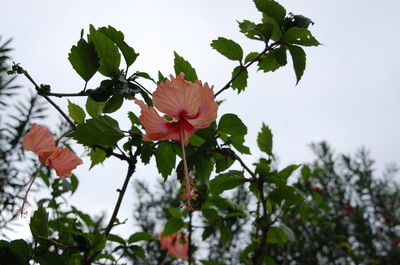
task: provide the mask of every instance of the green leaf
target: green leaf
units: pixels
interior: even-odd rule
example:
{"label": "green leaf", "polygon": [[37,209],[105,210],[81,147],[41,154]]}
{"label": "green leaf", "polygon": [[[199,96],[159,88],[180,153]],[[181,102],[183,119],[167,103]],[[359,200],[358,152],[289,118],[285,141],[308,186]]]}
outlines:
{"label": "green leaf", "polygon": [[219,173],[226,170],[227,169],[236,161],[232,159],[232,158],[226,155],[218,154],[220,153],[216,153],[215,152],[214,157],[216,161],[216,172]]}
{"label": "green leaf", "polygon": [[94,166],[103,162],[106,158],[106,152],[103,150],[99,148],[94,148],[96,147],[92,148],[89,154],[91,161],[90,169],[94,167]]}
{"label": "green leaf", "polygon": [[273,72],[282,66],[278,61],[273,52],[271,51],[266,54],[261,56],[261,57],[258,63],[259,70],[264,70],[262,71],[267,72],[272,71]]}
{"label": "green leaf", "polygon": [[172,234],[179,230],[184,224],[182,220],[179,218],[171,217],[167,222],[164,229],[163,234],[164,237]]}
{"label": "green leaf", "polygon": [[282,228],[278,227],[271,227],[268,231],[267,238],[267,242],[271,244],[278,244],[281,246],[283,246],[288,240],[287,236],[286,235]]}
{"label": "green leaf", "polygon": [[105,113],[112,113],[118,110],[122,106],[124,99],[125,98],[121,95],[115,95],[111,97],[104,106],[103,111]]}
{"label": "green leaf", "polygon": [[111,77],[118,75],[121,56],[118,50],[118,48],[111,39],[110,39],[103,33],[97,30],[90,24],[90,33],[88,36],[89,41],[94,43],[95,48],[98,56],[100,60],[100,66],[98,70],[100,73],[106,76]]}
{"label": "green leaf", "polygon": [[178,208],[174,208],[170,207],[172,208],[168,208],[168,212],[170,213],[172,217],[180,218],[182,217],[182,213],[180,209]]}
{"label": "green leaf", "polygon": [[73,175],[68,179],[70,180],[71,188],[71,192],[74,193],[75,193],[76,189],[77,190],[79,183],[79,182],[78,178],[74,175]]}
{"label": "green leaf", "polygon": [[220,36],[217,40],[213,40],[211,44],[211,47],[215,49],[220,53],[226,57],[231,60],[234,60],[241,61],[243,57],[243,51],[240,45],[235,42],[232,40],[221,37]]}
{"label": "green leaf", "polygon": [[231,229],[222,224],[222,225],[219,226],[220,233],[221,235],[221,242],[224,246],[232,240],[232,235],[233,237],[232,231]]}
{"label": "green leaf", "polygon": [[250,52],[245,58],[245,63],[249,63],[248,62],[256,60],[256,59],[259,55],[259,53],[257,52]]}
{"label": "green leaf", "polygon": [[284,224],[280,222],[279,226],[280,226],[285,234],[289,240],[289,241],[294,242],[296,240],[294,232],[287,226]]}
{"label": "green leaf", "polygon": [[167,78],[163,76],[163,75],[159,70],[158,72],[158,80],[157,84],[158,84],[167,80],[169,80]]}
{"label": "green leaf", "polygon": [[151,158],[153,155],[155,150],[154,149],[154,143],[152,142],[143,142],[142,144],[141,153],[140,157],[142,161],[145,165],[149,163]]}
{"label": "green leaf", "polygon": [[268,126],[267,126],[263,123],[261,131],[258,135],[257,140],[258,145],[260,149],[260,150],[273,157],[272,149],[273,145],[273,136],[271,131]]}
{"label": "green leaf", "polygon": [[95,260],[97,261],[98,260],[105,259],[113,261],[116,261],[114,257],[110,254],[105,253],[97,255]]}
{"label": "green leaf", "polygon": [[94,46],[93,43],[87,43],[84,39],[80,39],[76,46],[72,46],[71,50],[68,56],[68,59],[74,69],[87,83],[97,71],[100,65],[99,63],[99,59]]}
{"label": "green leaf", "polygon": [[50,185],[49,176],[41,170],[40,171],[40,176],[48,188]]}
{"label": "green leaf", "polygon": [[297,79],[296,86],[302,77],[306,66],[306,55],[304,51],[301,47],[292,45],[290,46],[288,46],[289,51],[292,57],[293,63],[293,65]]}
{"label": "green leaf", "polygon": [[46,238],[47,238],[49,234],[48,227],[48,214],[45,210],[42,204],[40,204],[37,209],[34,213],[30,220],[30,229],[33,236],[33,237],[40,236]]}
{"label": "green leaf", "polygon": [[135,245],[131,246],[130,247],[130,248],[133,252],[135,256],[139,257],[140,259],[144,260],[146,259],[146,255],[145,251],[142,247]]}
{"label": "green leaf", "polygon": [[86,106],[85,104],[86,110],[90,116],[94,118],[94,117],[98,117],[102,112],[103,114],[103,109],[105,104],[107,103],[103,102],[99,102],[92,100],[94,99],[88,98],[87,97]]}
{"label": "green leaf", "polygon": [[223,265],[225,264],[210,261],[204,260],[200,260],[200,263],[201,261],[203,265]]}
{"label": "green leaf", "polygon": [[[29,258],[32,252],[32,248],[30,247],[28,243],[21,239],[17,239],[19,240],[14,240],[9,243],[9,249],[22,261],[27,261]],[[2,253],[1,249],[0,252],[1,253]]]}
{"label": "green leaf", "polygon": [[125,240],[119,236],[114,234],[109,234],[107,238],[108,241],[116,242],[122,244],[120,245],[125,245]]}
{"label": "green leaf", "polygon": [[181,73],[184,73],[185,75],[185,80],[192,82],[194,82],[199,79],[198,78],[195,70],[188,61],[187,61],[182,57],[175,52],[174,53],[174,66],[175,74],[178,75]]}
{"label": "green leaf", "polygon": [[236,136],[243,136],[247,134],[247,128],[237,115],[228,113],[229,114],[224,114],[221,118],[218,124],[218,131],[222,132],[229,135]]}
{"label": "green leaf", "polygon": [[155,238],[150,234],[146,232],[138,232],[131,235],[128,240],[128,243],[132,243],[144,240],[155,240]]}
{"label": "green leaf", "polygon": [[239,93],[244,90],[247,86],[248,73],[247,69],[243,68],[243,71],[241,66],[237,66],[233,71],[232,74],[232,78],[235,77],[241,70],[241,72],[233,81],[231,85],[233,89],[237,89]]}
{"label": "green leaf", "polygon": [[136,72],[135,75],[152,81],[155,83],[156,83],[154,79],[147,73],[145,72]]}
{"label": "green leaf", "polygon": [[191,145],[196,146],[200,146],[206,142],[206,140],[196,134],[193,134],[189,139],[190,146]]}
{"label": "green leaf", "polygon": [[244,33],[246,37],[256,40],[260,40],[260,37],[258,33],[255,29],[256,29],[256,25],[254,22],[247,20],[245,20],[241,22],[238,22],[240,30],[240,32]]}
{"label": "green leaf", "polygon": [[316,40],[308,29],[304,28],[296,27],[294,27],[289,29],[284,33],[282,40],[284,43],[291,44],[296,44],[304,46],[317,46],[321,44]]}
{"label": "green leaf", "polygon": [[88,146],[93,146],[97,145],[104,146],[115,146],[120,139],[124,137],[124,133],[120,129],[117,121],[108,116],[100,116],[95,118],[87,120],[85,123],[79,125],[71,135],[78,143]]}
{"label": "green leaf", "polygon": [[278,177],[282,179],[286,179],[297,169],[302,165],[289,165],[289,166],[282,170],[278,173]]}
{"label": "green leaf", "polygon": [[221,219],[221,217],[215,209],[211,208],[204,208],[206,209],[202,209],[202,213],[205,218],[210,222],[213,223]]}
{"label": "green leaf", "polygon": [[176,159],[176,155],[172,144],[166,142],[160,141],[156,150],[155,154],[157,167],[159,172],[160,172],[164,179],[165,179],[170,175],[172,171],[175,167]]}
{"label": "green leaf", "polygon": [[68,108],[69,114],[75,122],[79,123],[83,123],[86,115],[84,111],[80,106],[75,104],[68,100]]}
{"label": "green leaf", "polygon": [[279,4],[278,2],[271,0],[254,0],[257,9],[261,12],[267,15],[275,20],[278,24],[282,25],[284,21],[286,15],[286,11],[284,7]]}
{"label": "green leaf", "polygon": [[229,137],[228,142],[230,142],[236,150],[243,154],[251,154],[249,147],[245,146],[244,144],[245,140],[244,136],[240,135],[237,135]]}
{"label": "green leaf", "polygon": [[223,192],[224,191],[232,189],[237,187],[245,182],[245,179],[241,171],[232,170],[222,174],[217,175],[214,179],[210,181],[210,188],[211,193],[215,194],[219,194]]}
{"label": "green leaf", "polygon": [[124,34],[120,31],[117,30],[111,26],[99,28],[98,31],[102,33],[115,43],[121,51],[123,55],[126,62],[127,66],[128,67],[134,63],[139,54],[136,53],[134,49],[127,44],[124,40]]}
{"label": "green leaf", "polygon": [[263,14],[262,22],[265,24],[269,24],[272,25],[272,33],[270,39],[274,41],[279,41],[282,36],[282,29],[280,25],[272,18],[265,14]]}

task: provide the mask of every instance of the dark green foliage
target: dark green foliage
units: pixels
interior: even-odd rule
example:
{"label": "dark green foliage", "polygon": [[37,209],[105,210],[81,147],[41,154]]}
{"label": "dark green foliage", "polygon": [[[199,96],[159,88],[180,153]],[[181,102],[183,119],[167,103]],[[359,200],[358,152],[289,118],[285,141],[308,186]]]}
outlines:
{"label": "dark green foliage", "polygon": [[400,223],[400,212],[398,208],[400,201],[400,191],[399,187],[392,178],[397,171],[389,167],[383,177],[376,176],[373,163],[366,151],[362,149],[353,156],[343,155],[335,155],[329,146],[325,143],[320,143],[312,146],[317,158],[310,166],[302,167],[301,176],[294,185],[306,195],[306,204],[299,208],[294,208],[282,216],[282,221],[293,230],[296,240],[284,249],[278,248],[271,249],[271,254],[279,264],[284,261],[295,264],[336,264],[342,262],[349,264],[396,264],[400,258],[400,252],[395,243],[400,234],[396,228]]}
{"label": "dark green foliage", "polygon": [[96,52],[93,42],[87,43],[84,39],[80,39],[77,44],[77,45],[72,47],[68,57],[68,59],[75,70],[87,83],[97,71],[100,65],[99,63],[99,59]]}
{"label": "dark green foliage", "polygon": [[235,78],[232,83],[232,85],[231,85],[233,89],[237,89],[239,93],[240,92],[243,91],[247,86],[248,73],[247,69],[243,69],[241,68],[243,67],[239,66],[235,68],[234,69],[232,73],[232,78],[236,77]]}
{"label": "dark green foliage", "polygon": [[123,133],[119,128],[118,122],[112,118],[108,116],[99,116],[94,118],[86,120],[85,123],[80,124],[73,133],[70,134],[71,137],[80,143],[87,146],[95,146],[114,147],[119,140],[124,137]]}
{"label": "dark green foliage", "polygon": [[[188,61],[187,61],[176,52],[174,52],[174,64],[175,74],[178,75],[181,73],[184,73],[185,75],[185,80],[192,82],[194,82],[199,79],[198,78],[195,70]],[[165,78],[160,78],[158,79],[162,80]]]}
{"label": "dark green foliage", "polygon": [[264,152],[270,156],[273,156],[272,149],[273,145],[273,141],[272,140],[273,136],[271,131],[268,126],[266,126],[263,122],[262,128],[257,138],[257,142],[260,149],[260,150]]}
{"label": "dark green foliage", "polygon": [[272,18],[279,24],[282,25],[286,15],[286,9],[277,2],[272,0],[254,0],[254,2],[258,10],[268,16]]}
{"label": "dark green foliage", "polygon": [[295,72],[297,80],[296,84],[299,82],[303,75],[306,65],[306,55],[304,51],[301,47],[293,45],[294,46],[288,46],[289,51],[292,57],[293,65]]}
{"label": "dark green foliage", "polygon": [[90,33],[88,37],[89,42],[94,44],[99,60],[100,65],[98,71],[102,74],[108,77],[112,77],[116,75],[120,72],[119,68],[121,56],[119,52],[116,44],[102,32],[94,28],[93,25],[90,25]]}
{"label": "dark green foliage", "polygon": [[165,179],[170,175],[172,171],[175,167],[176,158],[176,154],[174,149],[174,145],[171,143],[160,141],[156,149],[155,154],[157,167],[163,178]]}
{"label": "dark green foliage", "polygon": [[235,42],[232,40],[221,37],[220,36],[217,40],[213,40],[211,44],[211,47],[215,49],[220,53],[226,57],[231,60],[241,61],[243,57],[243,51],[240,45]]}

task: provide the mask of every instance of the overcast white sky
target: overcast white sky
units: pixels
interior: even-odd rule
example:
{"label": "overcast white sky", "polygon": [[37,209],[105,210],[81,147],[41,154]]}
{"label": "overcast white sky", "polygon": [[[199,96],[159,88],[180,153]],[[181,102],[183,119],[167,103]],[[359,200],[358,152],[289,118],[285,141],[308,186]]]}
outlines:
{"label": "overcast white sky", "polygon": [[[316,23],[310,28],[314,35],[324,46],[306,49],[308,58],[306,71],[299,85],[295,86],[295,77],[291,64],[273,73],[264,74],[251,68],[247,90],[238,96],[235,92],[224,92],[220,98],[228,99],[219,110],[219,116],[225,113],[235,113],[247,124],[249,131],[247,142],[254,154],[245,159],[250,164],[260,156],[256,146],[256,135],[264,121],[274,132],[274,148],[283,166],[289,163],[300,163],[310,161],[313,157],[308,145],[325,139],[339,152],[350,153],[362,146],[368,147],[380,170],[388,162],[400,163],[400,127],[399,123],[400,103],[400,85],[399,60],[400,34],[398,18],[400,3],[396,0],[379,1],[343,0],[330,1],[313,0],[279,1],[290,12],[307,16]],[[70,48],[78,41],[81,29],[93,24],[97,27],[111,25],[124,32],[126,41],[141,55],[130,71],[144,71],[155,77],[158,70],[167,75],[173,73],[173,51],[175,50],[196,68],[199,78],[219,89],[229,80],[234,64],[209,47],[210,42],[220,36],[231,38],[240,43],[246,52],[255,51],[261,47],[256,42],[246,39],[238,30],[236,20],[248,19],[258,22],[261,17],[251,0],[206,0],[200,1],[176,0],[118,1],[92,0],[82,1],[26,0],[3,2],[0,20],[1,29],[0,34],[4,39],[13,38],[13,59],[30,72],[37,82],[50,84],[54,92],[78,92],[83,88],[83,82],[70,65],[67,59]],[[125,165],[113,160],[86,173],[91,163],[85,159],[85,164],[75,171],[80,180],[80,190],[70,201],[83,210],[95,214],[112,208],[117,197],[116,189],[121,186],[125,173]],[[120,212],[119,219],[131,218],[131,203],[135,200],[130,189]],[[117,116],[123,129],[129,127],[125,115],[128,110],[139,112],[134,103],[126,103]],[[134,177],[140,179],[153,179],[158,175],[155,168],[147,169],[139,167]],[[98,76],[89,82],[89,88],[95,87],[102,76]],[[65,109],[65,100],[56,100]],[[32,87],[20,78],[19,83]],[[22,222],[27,230],[28,218]],[[75,103],[84,102],[72,98]]]}

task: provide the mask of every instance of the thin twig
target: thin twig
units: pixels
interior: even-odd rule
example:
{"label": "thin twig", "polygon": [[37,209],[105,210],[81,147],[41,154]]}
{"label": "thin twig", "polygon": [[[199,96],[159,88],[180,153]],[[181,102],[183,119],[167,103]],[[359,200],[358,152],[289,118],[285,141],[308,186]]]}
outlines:
{"label": "thin twig", "polygon": [[75,130],[76,126],[75,124],[61,108],[57,105],[45,94],[43,94],[39,93],[39,91],[40,87],[38,85],[29,74],[26,70],[23,70],[22,72],[27,78],[35,87],[35,88],[38,92],[39,95],[43,96],[53,107],[57,109],[57,110],[66,120]]}
{"label": "thin twig", "polygon": [[[127,160],[128,164],[128,169],[127,174],[122,187],[121,189],[118,189],[119,195],[111,217],[107,226],[104,233],[107,237],[110,233],[113,227],[115,226],[114,223],[117,218],[118,213],[123,199],[129,183],[130,179],[135,171],[136,170],[137,158],[139,155],[141,151],[139,147],[132,156],[132,153],[129,160]],[[92,263],[96,257],[101,251],[97,251],[87,258],[87,260],[82,264],[88,265],[92,264]]]}
{"label": "thin twig", "polygon": [[89,95],[84,91],[82,91],[78,93],[53,93],[51,92],[43,94],[43,95],[59,97],[61,98],[62,97],[76,97],[85,96]]}

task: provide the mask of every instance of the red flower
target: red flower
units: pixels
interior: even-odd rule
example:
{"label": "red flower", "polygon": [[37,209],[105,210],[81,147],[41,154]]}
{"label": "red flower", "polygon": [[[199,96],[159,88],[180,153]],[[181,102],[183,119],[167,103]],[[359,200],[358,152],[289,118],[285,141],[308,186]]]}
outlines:
{"label": "red flower", "polygon": [[[139,105],[141,109],[141,115],[139,119],[145,128],[146,132],[143,138],[145,141],[166,140],[182,140],[187,146],[189,137],[199,129],[208,127],[212,122],[216,120],[218,106],[214,99],[213,87],[210,88],[207,83],[203,84],[199,80],[194,83],[184,80],[184,74],[182,73],[175,78],[170,74],[171,81],[168,80],[159,84],[156,90],[153,94],[153,101],[155,108],[149,107],[145,103],[140,100],[135,100],[135,103]],[[156,109],[173,119],[170,121],[158,115]]]}
{"label": "red flower", "polygon": [[345,210],[343,210],[341,211],[343,216],[349,216],[350,214],[354,209],[351,205],[348,205]]}
{"label": "red flower", "polygon": [[321,187],[313,186],[311,189],[312,191],[321,194],[319,195],[323,195],[324,192],[323,189],[319,188]]}
{"label": "red flower", "polygon": [[399,241],[400,243],[400,238],[399,237],[394,239],[393,239],[391,243],[391,246],[394,248],[398,247]]}
{"label": "red flower", "polygon": [[[168,249],[169,252],[171,256],[182,259],[187,260],[188,258],[189,245],[188,244],[188,239],[187,235],[184,235],[180,232],[178,231],[173,234],[168,236],[163,237],[163,236],[161,232],[158,236],[161,246],[162,251],[163,250]],[[185,242],[181,242],[182,238],[182,234]]]}

